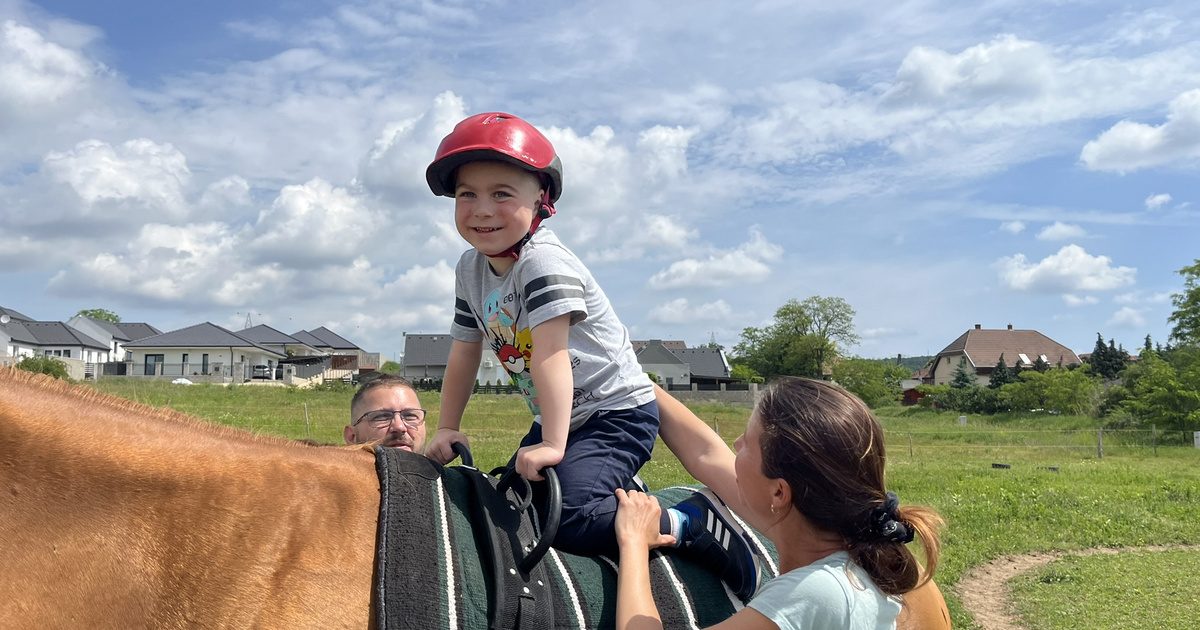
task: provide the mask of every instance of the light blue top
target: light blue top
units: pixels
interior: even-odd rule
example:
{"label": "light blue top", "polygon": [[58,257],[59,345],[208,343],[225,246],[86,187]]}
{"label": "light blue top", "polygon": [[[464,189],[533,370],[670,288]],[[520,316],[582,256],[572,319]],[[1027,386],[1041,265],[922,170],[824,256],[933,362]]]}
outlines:
{"label": "light blue top", "polygon": [[862,568],[851,562],[847,552],[839,551],[806,566],[795,569],[766,583],[748,605],[770,619],[782,630],[890,630],[896,628],[896,619],[901,611],[899,601],[881,592]]}

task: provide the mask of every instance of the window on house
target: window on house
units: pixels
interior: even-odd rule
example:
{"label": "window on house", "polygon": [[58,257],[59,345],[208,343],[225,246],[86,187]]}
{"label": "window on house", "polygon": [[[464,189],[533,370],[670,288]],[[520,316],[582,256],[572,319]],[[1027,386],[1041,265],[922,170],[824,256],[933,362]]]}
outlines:
{"label": "window on house", "polygon": [[63,352],[62,356],[68,358],[72,357],[71,356],[71,351],[69,349],[61,351]]}
{"label": "window on house", "polygon": [[201,374],[208,374],[209,366],[209,353],[202,353],[202,359]]}
{"label": "window on house", "polygon": [[189,354],[187,353],[183,353],[182,356],[182,360],[181,362],[185,365],[189,363]]}
{"label": "window on house", "polygon": [[154,376],[158,374],[158,369],[164,362],[164,354],[145,354],[144,375],[149,376]]}

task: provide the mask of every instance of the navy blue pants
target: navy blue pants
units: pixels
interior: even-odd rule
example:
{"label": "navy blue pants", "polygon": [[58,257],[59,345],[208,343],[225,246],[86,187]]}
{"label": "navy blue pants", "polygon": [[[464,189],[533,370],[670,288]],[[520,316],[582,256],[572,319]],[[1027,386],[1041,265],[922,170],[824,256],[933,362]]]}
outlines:
{"label": "navy blue pants", "polygon": [[[617,501],[614,490],[635,488],[632,479],[650,458],[659,429],[658,402],[652,401],[638,407],[627,409],[595,412],[585,423],[569,434],[563,460],[555,468],[562,490],[562,515],[554,546],[570,553],[589,555],[604,553],[615,556],[618,550],[614,529]],[[536,445],[542,441],[542,425],[534,423],[520,446]],[[534,485],[536,505],[544,506],[544,483]]]}

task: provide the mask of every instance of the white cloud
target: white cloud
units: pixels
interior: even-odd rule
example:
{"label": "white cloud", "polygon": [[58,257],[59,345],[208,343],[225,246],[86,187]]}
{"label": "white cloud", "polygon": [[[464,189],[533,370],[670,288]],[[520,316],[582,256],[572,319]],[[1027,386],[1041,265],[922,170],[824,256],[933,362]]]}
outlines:
{"label": "white cloud", "polygon": [[1079,158],[1089,170],[1128,172],[1160,165],[1177,160],[1190,160],[1200,157],[1200,89],[1194,89],[1179,95],[1169,105],[1167,119],[1163,124],[1156,126],[1124,120],[1119,122],[1083,147]]}
{"label": "white cloud", "polygon": [[383,217],[364,200],[319,178],[315,178],[304,184],[285,186],[270,207],[261,212],[255,228],[257,235],[251,245],[261,260],[282,262],[296,268],[310,268],[333,263],[346,263],[358,257],[374,239],[379,238],[381,229],[384,225]]}
{"label": "white cloud", "polygon": [[0,117],[0,130],[14,117],[37,117],[43,108],[58,108],[70,98],[85,90],[90,79],[103,69],[75,51],[46,40],[42,34],[30,27],[11,20],[5,20],[0,26],[0,111],[9,115]]}
{"label": "white cloud", "polygon": [[1086,231],[1078,225],[1071,224],[1067,224],[1056,221],[1052,224],[1042,229],[1037,235],[1037,239],[1052,241],[1077,239],[1086,236]]}
{"label": "white cloud", "polygon": [[679,218],[656,215],[649,215],[638,220],[640,224],[637,228],[624,236],[623,240],[610,247],[591,250],[585,257],[590,262],[608,262],[634,260],[653,255],[661,256],[684,250],[698,237],[698,230],[685,226]]}
{"label": "white cloud", "polygon": [[1132,284],[1136,275],[1136,268],[1122,266],[1114,267],[1110,258],[1106,256],[1092,256],[1081,247],[1072,244],[1065,246],[1056,253],[1036,263],[1030,263],[1022,253],[1000,259],[995,263],[1001,283],[1013,290],[1051,293],[1081,291],[1102,291],[1114,289]]}
{"label": "white cloud", "polygon": [[1016,220],[1001,222],[1000,229],[1013,235],[1019,234],[1025,230],[1026,225],[1023,221]]}
{"label": "white cloud", "polygon": [[81,210],[83,214],[107,214],[115,211],[114,204],[128,212],[130,206],[140,209],[141,214],[179,218],[186,216],[188,210],[183,193],[192,176],[184,155],[170,144],[160,144],[141,137],[116,146],[97,140],[79,142],[71,151],[49,153],[43,161],[43,169],[52,178],[71,187],[83,203]]}
{"label": "white cloud", "polygon": [[732,316],[732,310],[728,303],[721,299],[711,302],[693,306],[687,298],[677,298],[656,306],[651,309],[648,316],[650,321],[665,324],[689,324],[699,322],[724,322]]}
{"label": "white cloud", "polygon": [[865,329],[860,333],[860,337],[865,341],[892,337],[901,332],[900,329],[889,327],[875,327]]}
{"label": "white cloud", "polygon": [[1171,202],[1172,200],[1172,195],[1165,193],[1161,193],[1157,194],[1152,194],[1145,199],[1145,207],[1149,210],[1155,210]]}
{"label": "white cloud", "polygon": [[1106,324],[1116,327],[1140,329],[1145,327],[1146,321],[1141,311],[1131,307],[1125,306],[1116,311]]}
{"label": "white cloud", "polygon": [[1069,306],[1074,307],[1095,304],[1099,301],[1097,297],[1089,295],[1077,296],[1078,295],[1068,293],[1062,295],[1064,302]]}
{"label": "white cloud", "polygon": [[696,129],[687,129],[680,127],[655,126],[641,133],[636,146],[646,157],[643,167],[650,178],[673,179],[684,175],[687,170],[687,161],[686,154],[689,142],[696,133]]}
{"label": "white cloud", "polygon": [[757,229],[753,229],[750,241],[733,250],[716,252],[703,259],[686,259],[674,262],[669,267],[654,274],[649,281],[649,286],[657,289],[703,287],[722,287],[742,283],[762,282],[770,273],[770,268],[765,262],[778,259],[783,249],[767,240]]}
{"label": "white cloud", "polygon": [[1168,291],[1149,293],[1141,291],[1135,291],[1114,296],[1113,301],[1118,304],[1130,305],[1145,304],[1165,304],[1171,301],[1172,292]]}
{"label": "white cloud", "polygon": [[943,102],[947,99],[965,100],[1025,97],[1038,95],[1046,90],[1053,78],[1058,62],[1045,47],[1037,43],[1018,39],[1011,35],[1004,35],[990,42],[973,46],[956,55],[928,47],[918,46],[908,53],[896,73],[896,82],[891,86],[887,98],[902,101]]}

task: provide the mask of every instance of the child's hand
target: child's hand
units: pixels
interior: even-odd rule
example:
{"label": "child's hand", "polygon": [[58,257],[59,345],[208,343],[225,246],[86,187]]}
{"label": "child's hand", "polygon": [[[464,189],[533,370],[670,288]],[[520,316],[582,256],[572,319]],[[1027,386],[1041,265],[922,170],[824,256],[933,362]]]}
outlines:
{"label": "child's hand", "polygon": [[432,439],[426,447],[424,454],[430,459],[444,465],[450,462],[457,456],[452,449],[452,444],[457,442],[469,446],[467,435],[457,430],[446,428],[439,428]]}
{"label": "child's hand", "polygon": [[660,521],[661,509],[657,500],[641,492],[616,489],[619,506],[615,518],[615,532],[619,546],[624,547],[631,545],[652,549],[659,546],[674,545],[675,536],[660,533]]}
{"label": "child's hand", "polygon": [[523,447],[518,450],[515,465],[516,471],[524,478],[530,481],[541,481],[544,477],[539,473],[544,467],[557,465],[564,458],[564,449],[550,445],[543,442],[539,444]]}

